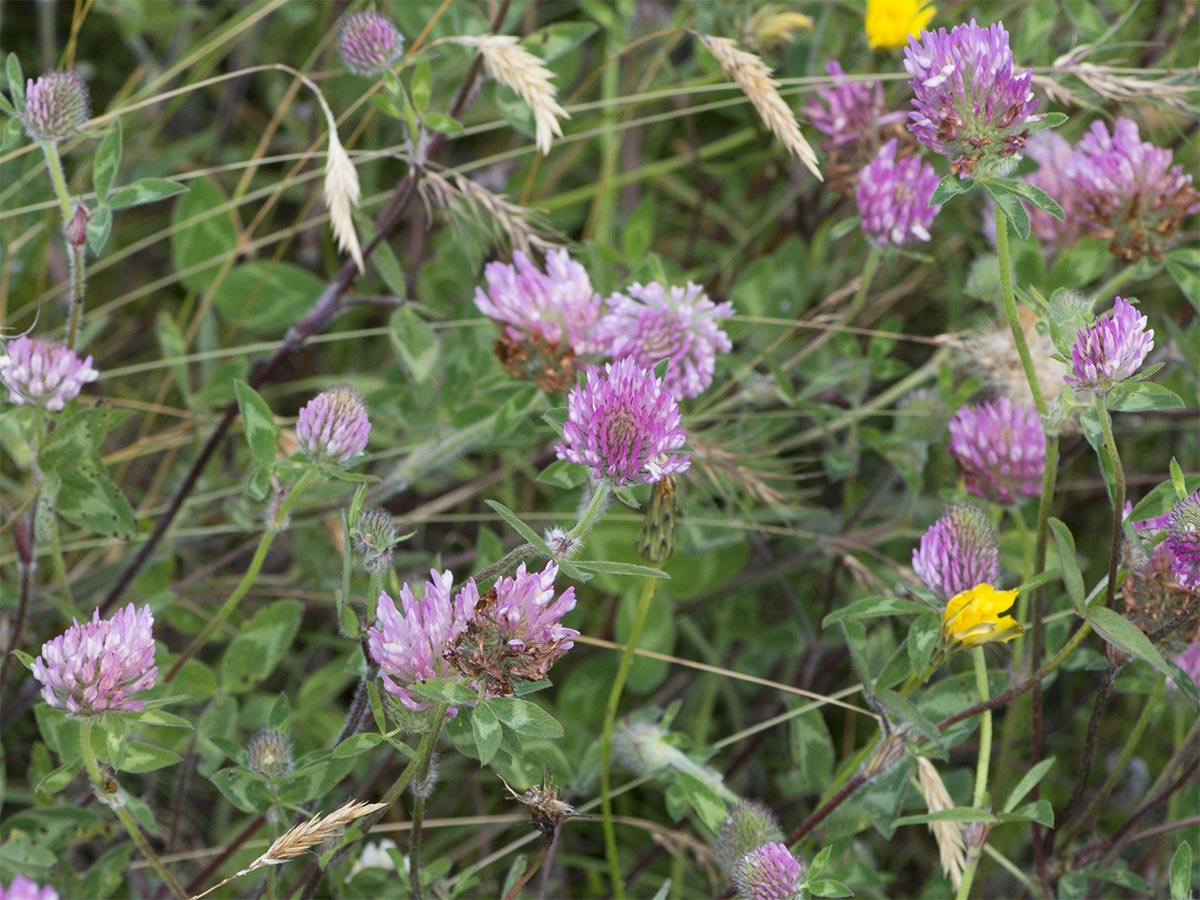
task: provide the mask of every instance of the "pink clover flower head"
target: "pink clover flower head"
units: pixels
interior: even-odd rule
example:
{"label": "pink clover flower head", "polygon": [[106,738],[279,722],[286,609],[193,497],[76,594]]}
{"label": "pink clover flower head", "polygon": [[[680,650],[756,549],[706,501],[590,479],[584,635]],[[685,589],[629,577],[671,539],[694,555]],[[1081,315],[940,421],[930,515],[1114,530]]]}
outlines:
{"label": "pink clover flower head", "polygon": [[118,610],[111,619],[101,619],[99,609],[95,610],[92,621],[81,624],[77,621],[61,635],[45,643],[32,666],[32,674],[42,685],[42,698],[50,705],[81,717],[116,711],[136,712],[145,706],[145,702],[133,699],[135,695],[155,686],[158,669],[154,662],[155,646],[152,635],[153,615],[148,604],[139,609],[130,603],[126,608]]}
{"label": "pink clover flower head", "polygon": [[815,97],[802,109],[813,127],[825,135],[822,147],[838,147],[853,143],[876,145],[880,120],[886,116],[882,85],[879,81],[855,81],[847,77],[839,62],[831,59],[827,61],[826,72],[835,79],[831,86],[817,89]]}
{"label": "pink clover flower head", "polygon": [[1107,391],[1116,383],[1135,375],[1154,346],[1154,331],[1146,329],[1147,317],[1139,314],[1136,308],[1127,300],[1117,296],[1112,310],[1079,331],[1072,347],[1072,374],[1064,377],[1066,382],[1081,391]]}
{"label": "pink clover flower head", "polygon": [[8,400],[17,405],[32,404],[53,412],[62,410],[65,404],[78,396],[84,384],[95,381],[100,373],[92,367],[93,359],[91,355],[81,360],[75,353],[63,346],[39,339],[24,336],[9,341],[0,357],[0,380],[8,389]]}
{"label": "pink clover flower head", "polygon": [[606,479],[616,485],[659,482],[665,476],[685,471],[690,466],[690,453],[680,452],[686,441],[677,402],[662,381],[628,357],[600,368],[589,367],[586,383],[572,388],[568,397],[568,417],[563,429],[563,442],[556,446],[556,457],[590,468],[593,479]]}
{"label": "pink clover flower head", "polygon": [[[1082,231],[1082,221],[1074,186],[1066,175],[1067,162],[1073,152],[1071,144],[1059,134],[1049,129],[1030,134],[1024,153],[1039,164],[1039,168],[1020,179],[1042,190],[1059,203],[1065,214],[1061,221],[1028,202],[1020,201],[1030,217],[1031,233],[1048,259],[1078,241]],[[989,196],[986,201],[987,212],[983,220],[983,230],[989,242],[994,246],[996,241],[993,202]]]}
{"label": "pink clover flower head", "polygon": [[688,282],[686,286],[665,287],[655,281],[643,286],[636,283],[629,287],[627,294],[617,293],[608,299],[609,311],[599,323],[595,332],[598,341],[615,361],[631,357],[640,368],[653,369],[662,359],[670,359],[670,365],[663,380],[666,387],[677,400],[697,396],[710,386],[714,375],[716,354],[729,352],[733,346],[717,320],[733,316],[732,303],[715,304],[706,296],[701,286]]}
{"label": "pink clover flower head", "polygon": [[1177,503],[1170,512],[1168,534],[1164,542],[1173,554],[1172,570],[1178,583],[1189,590],[1200,590],[1200,489]]}
{"label": "pink clover flower head", "polygon": [[792,900],[797,896],[803,872],[803,865],[791,855],[785,844],[778,842],[770,842],[748,852],[734,865],[733,880],[738,897],[744,900]]}
{"label": "pink clover flower head", "polygon": [[893,138],[883,146],[873,160],[862,170],[856,186],[855,197],[864,233],[871,242],[882,247],[930,240],[929,227],[941,207],[929,205],[940,180],[932,165],[913,156],[897,160],[897,141]]}
{"label": "pink clover flower head", "polygon": [[519,650],[534,648],[556,660],[573,647],[573,638],[579,635],[578,631],[562,626],[561,619],[575,607],[576,601],[573,585],[555,597],[554,582],[558,572],[557,564],[551,562],[539,573],[527,573],[523,562],[512,578],[500,578],[495,585],[496,599],[494,616],[508,645]]}
{"label": "pink clover flower head", "polygon": [[508,338],[519,343],[565,344],[578,355],[596,351],[592,331],[601,313],[601,300],[582,265],[571,260],[565,248],[547,253],[545,273],[521,251],[513,252],[513,265],[495,261],[488,264],[484,272],[488,290],[477,288],[475,302],[481,313],[502,325]]}
{"label": "pink clover flower head", "polygon": [[[384,687],[411,711],[423,711],[426,707],[425,702],[412,695],[406,688],[417,681],[450,675],[453,671],[443,656],[456,637],[464,631],[471,620],[474,610],[471,594],[466,588],[452,597],[453,575],[450,570],[440,573],[431,569],[424,595],[418,600],[406,582],[400,591],[400,609],[387,593],[381,593],[377,607],[377,625],[368,629],[368,647],[371,657],[380,668]],[[468,582],[468,588],[474,591],[474,582]]]}
{"label": "pink clover flower head", "polygon": [[25,88],[25,108],[20,117],[27,133],[32,140],[43,143],[54,143],[74,136],[90,117],[89,93],[85,81],[74,71],[52,71],[33,80],[27,80]]}
{"label": "pink clover flower head", "polygon": [[357,391],[347,385],[339,385],[317,395],[300,410],[296,427],[296,434],[300,447],[315,464],[343,467],[365,450],[372,427],[363,401]]}
{"label": "pink clover flower head", "polygon": [[[1200,640],[1191,644],[1180,654],[1174,660],[1175,664],[1185,672],[1200,689]],[[1168,678],[1168,686],[1173,689],[1178,689],[1173,681]]]}
{"label": "pink clover flower head", "polygon": [[1134,262],[1146,254],[1160,260],[1163,252],[1175,243],[1174,235],[1185,217],[1200,210],[1200,193],[1193,187],[1191,174],[1185,175],[1180,165],[1173,165],[1172,151],[1141,141],[1137,124],[1128,119],[1118,118],[1110,134],[1103,121],[1094,122],[1065,163],[1064,174],[1076,196],[1074,210],[1091,236],[1110,239],[1110,253],[1126,262]]}
{"label": "pink clover flower head", "polygon": [[972,19],[970,23],[956,26],[952,30],[922,31],[919,36],[911,36],[904,52],[904,66],[915,94],[908,128],[923,145],[951,160],[951,171],[961,177],[1006,174],[1017,160],[1033,125],[1044,117],[1033,113],[1038,104],[1031,89],[1032,71],[1015,68],[1008,33],[1000,22],[983,28]]}
{"label": "pink clover flower head", "polygon": [[390,69],[403,55],[404,38],[389,19],[373,11],[362,11],[349,16],[341,28],[338,41],[339,53],[347,69],[359,76],[377,76]]}
{"label": "pink clover flower head", "polygon": [[996,530],[985,514],[973,504],[961,503],[950,507],[946,513],[926,531],[912,557],[913,569],[926,585],[944,601],[983,583],[995,584],[999,574],[999,548]]}
{"label": "pink clover flower head", "polygon": [[1037,411],[1001,396],[997,400],[960,408],[949,424],[951,441],[947,449],[962,471],[968,492],[978,497],[1006,505],[1018,504],[1023,498],[1039,496],[1045,465],[1044,430]]}
{"label": "pink clover flower head", "polygon": [[7,887],[0,883],[0,900],[59,900],[59,893],[51,886],[41,886],[21,874],[16,874]]}

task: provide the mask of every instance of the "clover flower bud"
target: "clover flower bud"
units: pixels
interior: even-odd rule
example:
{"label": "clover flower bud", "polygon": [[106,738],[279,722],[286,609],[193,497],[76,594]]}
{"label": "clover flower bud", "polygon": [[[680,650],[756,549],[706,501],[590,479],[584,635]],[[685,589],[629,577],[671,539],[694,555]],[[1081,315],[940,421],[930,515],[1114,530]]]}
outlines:
{"label": "clover flower bud", "polygon": [[1190,590],[1200,590],[1200,489],[1177,503],[1171,510],[1168,533],[1165,543],[1173,555],[1172,570],[1179,584]]}
{"label": "clover flower bud", "polygon": [[963,503],[952,506],[922,537],[918,548],[913,551],[912,564],[915,572],[936,595],[945,600],[979,584],[995,582],[999,573],[999,548],[996,530],[983,512],[971,504]]}
{"label": "clover flower bud", "polygon": [[72,71],[52,71],[26,83],[25,92],[25,109],[20,118],[27,133],[32,140],[42,143],[54,143],[73,137],[90,117],[89,96],[86,84],[78,74]]}
{"label": "clover flower bud", "polygon": [[64,231],[67,242],[77,253],[85,246],[87,239],[87,227],[90,216],[85,206],[81,204],[76,204],[71,219],[66,223]]}
{"label": "clover flower bud", "polygon": [[377,76],[390,69],[403,55],[404,39],[391,21],[378,13],[365,11],[356,13],[347,18],[341,29],[338,41],[339,53],[345,65],[352,73],[362,76]]}
{"label": "clover flower bud", "polygon": [[381,507],[372,507],[363,511],[351,534],[354,548],[361,558],[365,569],[371,574],[380,574],[390,568],[394,546],[400,539],[391,513]]}
{"label": "clover flower bud", "polygon": [[731,807],[718,832],[716,847],[718,861],[722,869],[732,876],[737,861],[754,849],[767,843],[783,841],[783,834],[773,813],[766,805],[756,801],[741,801]]}
{"label": "clover flower bud", "polygon": [[738,897],[744,900],[792,900],[798,893],[804,870],[800,862],[793,857],[785,845],[780,842],[771,842],[754,849],[741,858],[735,866],[732,878]]}
{"label": "clover flower bud", "polygon": [[278,729],[265,729],[258,732],[251,740],[247,748],[248,764],[250,771],[259,776],[270,779],[281,779],[293,771],[292,743],[289,737]]}
{"label": "clover flower bud", "polygon": [[1080,330],[1072,347],[1072,374],[1064,377],[1065,381],[1080,391],[1093,392],[1106,392],[1116,383],[1129,378],[1137,372],[1154,346],[1154,331],[1146,329],[1147,317],[1139,314],[1135,307],[1127,300],[1118,296],[1111,311]]}

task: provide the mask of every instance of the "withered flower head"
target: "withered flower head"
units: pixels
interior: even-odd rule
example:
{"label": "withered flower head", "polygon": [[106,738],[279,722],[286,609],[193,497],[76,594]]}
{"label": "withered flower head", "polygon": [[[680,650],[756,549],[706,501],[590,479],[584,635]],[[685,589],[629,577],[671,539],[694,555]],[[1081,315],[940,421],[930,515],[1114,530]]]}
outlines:
{"label": "withered flower head", "polygon": [[570,805],[559,799],[558,789],[554,784],[552,772],[547,765],[541,785],[533,785],[520,794],[501,777],[502,782],[514,800],[522,804],[530,813],[532,826],[546,836],[552,836],[563,822],[570,818],[591,818],[587,814],[578,812]]}

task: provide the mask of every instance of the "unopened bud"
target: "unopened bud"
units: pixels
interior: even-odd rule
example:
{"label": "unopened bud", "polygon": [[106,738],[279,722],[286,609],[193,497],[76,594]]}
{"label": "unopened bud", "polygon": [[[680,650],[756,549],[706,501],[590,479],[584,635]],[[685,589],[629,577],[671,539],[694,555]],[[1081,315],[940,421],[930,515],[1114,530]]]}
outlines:
{"label": "unopened bud", "polygon": [[544,532],[544,539],[554,554],[556,559],[570,559],[576,555],[582,546],[581,541],[571,537],[567,531],[558,527],[551,527]]}
{"label": "unopened bud", "polygon": [[387,570],[391,564],[393,547],[398,542],[398,535],[391,513],[380,507],[373,507],[363,512],[352,532],[352,537],[356,551],[362,559],[363,565],[370,574],[379,574]]}
{"label": "unopened bud", "polygon": [[287,735],[276,729],[268,729],[258,732],[247,747],[249,769],[255,774],[268,779],[278,779],[291,773],[293,767],[291,742]]}
{"label": "unopened bud", "polygon": [[986,823],[976,821],[963,824],[963,835],[964,841],[968,849],[978,852],[983,847],[986,842],[988,831]]}
{"label": "unopened bud", "polygon": [[87,239],[87,227],[90,216],[83,204],[77,204],[72,218],[65,225],[65,235],[68,243],[77,252],[83,248]]}
{"label": "unopened bud", "polygon": [[886,736],[873,752],[863,769],[863,774],[868,780],[890,771],[903,756],[906,750],[904,733],[897,732]]}
{"label": "unopened bud", "polygon": [[742,801],[733,806],[722,824],[718,835],[716,847],[718,861],[724,871],[732,877],[736,865],[747,853],[764,844],[783,841],[783,834],[774,815],[768,807],[756,801]]}
{"label": "unopened bud", "polygon": [[88,90],[82,78],[75,72],[54,71],[41,76],[35,80],[28,80],[25,89],[25,109],[20,119],[31,139],[44,143],[54,143],[73,136],[90,117]]}
{"label": "unopened bud", "polygon": [[1106,659],[1110,667],[1114,669],[1124,666],[1131,658],[1130,654],[1113,644],[1105,642],[1105,653]]}
{"label": "unopened bud", "polygon": [[678,508],[674,476],[668,475],[654,484],[642,526],[637,536],[637,549],[644,559],[652,563],[661,563],[670,559],[674,550],[674,535]]}

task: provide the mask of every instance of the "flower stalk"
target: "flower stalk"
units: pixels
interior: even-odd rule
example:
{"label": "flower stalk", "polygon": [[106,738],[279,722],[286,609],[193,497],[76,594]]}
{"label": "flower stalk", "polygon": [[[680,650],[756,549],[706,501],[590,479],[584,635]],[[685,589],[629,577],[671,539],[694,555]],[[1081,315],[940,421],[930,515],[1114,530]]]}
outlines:
{"label": "flower stalk", "polygon": [[[992,742],[992,717],[990,708],[984,708],[981,714],[979,747],[972,803],[975,808],[982,808],[986,800]],[[977,871],[981,856],[983,841],[971,843],[967,849],[967,858],[960,886],[955,900],[965,900],[969,897],[972,884]],[[977,689],[981,703],[987,704],[989,698],[988,672],[983,647],[977,645],[972,650]]]}
{"label": "flower stalk", "polygon": [[1112,421],[1103,396],[1097,396],[1095,403],[1107,454],[1113,470],[1113,495],[1112,500],[1113,518],[1106,600],[1106,605],[1110,610],[1114,607],[1117,583],[1117,575],[1120,558],[1126,487],[1125,475],[1116,444],[1112,426]]}

